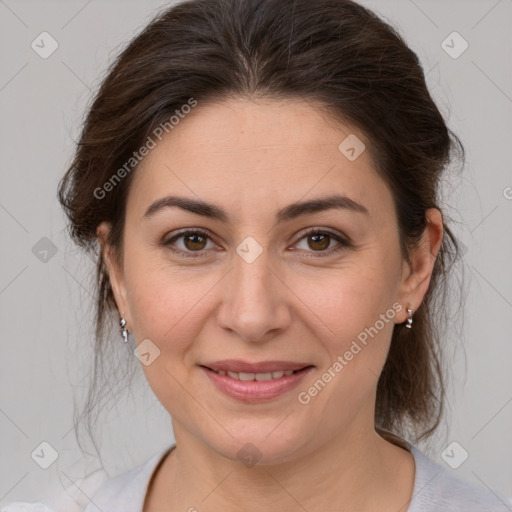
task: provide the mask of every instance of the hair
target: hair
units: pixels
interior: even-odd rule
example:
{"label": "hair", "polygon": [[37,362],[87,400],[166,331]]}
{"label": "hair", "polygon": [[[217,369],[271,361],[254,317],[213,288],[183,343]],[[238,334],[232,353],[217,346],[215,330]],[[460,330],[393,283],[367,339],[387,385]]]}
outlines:
{"label": "hair", "polygon": [[[350,0],[191,0],[173,5],[157,15],[126,47],[115,59],[88,109],[74,157],[59,185],[58,198],[68,218],[70,236],[76,244],[94,255],[96,266],[95,364],[84,412],[88,420],[101,392],[108,387],[98,377],[113,374],[99,370],[105,362],[104,353],[111,344],[123,345],[109,335],[117,308],[95,228],[104,220],[112,225],[107,242],[120,262],[122,257],[126,199],[137,165],[111,187],[107,198],[100,198],[98,192],[133,156],[133,152],[144,145],[153,131],[194,98],[198,105],[230,98],[298,99],[319,104],[333,117],[361,130],[370,142],[369,151],[377,172],[387,182],[396,206],[401,255],[408,261],[426,226],[426,209],[439,207],[439,186],[442,173],[454,158],[464,159],[464,147],[456,135],[449,129],[428,90],[420,61],[396,30],[371,11]],[[444,308],[448,299],[448,272],[459,257],[458,245],[443,216],[444,237],[425,297],[414,315],[413,329],[405,329],[403,324],[395,324],[389,353],[377,386],[375,425],[378,431],[420,439],[428,437],[438,426],[443,413],[445,386],[441,352]]]}

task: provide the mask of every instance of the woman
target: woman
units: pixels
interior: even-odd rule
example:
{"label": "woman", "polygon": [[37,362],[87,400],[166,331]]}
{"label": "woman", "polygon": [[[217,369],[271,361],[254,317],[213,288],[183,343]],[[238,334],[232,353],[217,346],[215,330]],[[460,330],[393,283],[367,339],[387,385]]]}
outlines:
{"label": "woman", "polygon": [[[439,348],[447,273],[457,258],[457,244],[438,205],[440,175],[453,156],[464,154],[461,143],[447,127],[427,89],[420,62],[398,34],[372,12],[349,0],[193,0],[170,8],[146,27],[119,56],[92,104],[72,163],[59,188],[59,198],[69,218],[71,236],[81,247],[98,249],[97,351],[102,351],[110,311],[119,316],[121,344],[131,341],[150,386],[171,417],[176,443],[143,465],[97,485],[78,510],[138,512],[175,511],[331,511],[508,511],[507,502],[487,489],[466,484],[430,460],[409,442],[430,436],[441,421],[444,388]],[[22,510],[22,504],[11,504],[6,511]]]}

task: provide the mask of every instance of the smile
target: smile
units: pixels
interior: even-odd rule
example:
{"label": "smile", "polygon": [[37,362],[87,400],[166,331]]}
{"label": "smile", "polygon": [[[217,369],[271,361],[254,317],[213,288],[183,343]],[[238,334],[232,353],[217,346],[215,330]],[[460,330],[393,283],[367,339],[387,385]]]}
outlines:
{"label": "smile", "polygon": [[236,371],[218,368],[214,369],[203,365],[198,366],[213,384],[215,389],[223,394],[242,402],[253,403],[272,400],[284,395],[296,387],[308,373],[314,369],[314,366],[310,365],[295,369],[275,369],[271,371],[259,372]]}
{"label": "smile", "polygon": [[228,376],[233,379],[237,380],[246,381],[267,381],[280,378],[284,376],[292,375],[295,371],[291,370],[260,373],[237,372],[221,370],[211,370],[220,375]]}

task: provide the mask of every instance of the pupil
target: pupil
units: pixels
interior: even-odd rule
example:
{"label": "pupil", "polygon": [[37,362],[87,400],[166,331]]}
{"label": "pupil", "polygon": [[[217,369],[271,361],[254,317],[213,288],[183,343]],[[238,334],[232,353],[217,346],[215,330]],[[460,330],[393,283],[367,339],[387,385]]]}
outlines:
{"label": "pupil", "polygon": [[[321,248],[319,249],[324,249],[328,247],[329,245],[329,235],[312,235],[311,238],[318,244],[318,239],[323,239],[320,241],[320,245],[316,245],[316,247],[311,247],[311,248],[315,249]],[[322,245],[322,241],[324,242]]]}
{"label": "pupil", "polygon": [[[201,239],[204,244],[204,237],[198,234],[193,234],[186,237],[187,244],[186,244],[188,249],[199,249],[203,248],[201,245],[201,240],[198,242],[197,239]],[[199,243],[200,247],[196,247]],[[192,244],[192,246],[189,245]]]}

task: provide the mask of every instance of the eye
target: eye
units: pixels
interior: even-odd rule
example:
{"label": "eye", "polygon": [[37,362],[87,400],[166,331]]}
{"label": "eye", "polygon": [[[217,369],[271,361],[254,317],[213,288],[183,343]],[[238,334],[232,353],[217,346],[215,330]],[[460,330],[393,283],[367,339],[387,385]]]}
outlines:
{"label": "eye", "polygon": [[[205,231],[197,229],[193,230],[188,229],[180,232],[162,243],[173,252],[184,257],[199,257],[208,256],[209,250],[218,247],[212,241],[209,233]],[[298,243],[309,238],[310,240],[306,242],[307,247],[299,247],[300,250],[318,254],[311,254],[311,257],[316,257],[327,256],[351,246],[351,243],[345,238],[328,230],[316,228],[303,234]],[[334,240],[337,244],[331,247]],[[211,244],[210,248],[208,245],[209,241]]]}
{"label": "eye", "polygon": [[[206,251],[203,249],[209,249],[208,244],[208,240],[214,246],[210,236],[207,232],[200,230],[188,230],[180,232],[162,243],[172,251],[181,255],[179,256],[190,257],[197,257],[207,255]],[[181,247],[178,246],[181,244],[175,244],[179,239],[182,243]],[[176,249],[172,247],[174,245],[179,247]]]}
{"label": "eye", "polygon": [[[302,250],[307,251],[305,252],[322,253],[317,255],[312,255],[313,257],[320,256],[329,255],[335,252],[337,252],[351,246],[350,242],[343,237],[328,230],[318,229],[318,228],[309,231],[303,234],[299,241],[306,240],[306,247],[298,247]],[[334,247],[330,244],[334,241],[338,242]]]}

